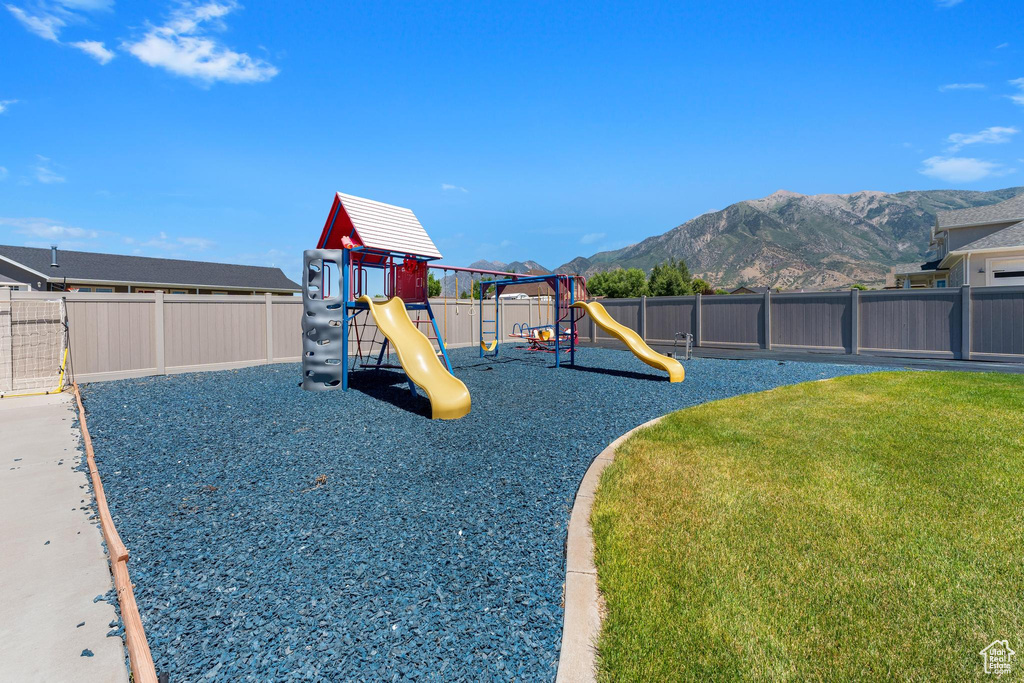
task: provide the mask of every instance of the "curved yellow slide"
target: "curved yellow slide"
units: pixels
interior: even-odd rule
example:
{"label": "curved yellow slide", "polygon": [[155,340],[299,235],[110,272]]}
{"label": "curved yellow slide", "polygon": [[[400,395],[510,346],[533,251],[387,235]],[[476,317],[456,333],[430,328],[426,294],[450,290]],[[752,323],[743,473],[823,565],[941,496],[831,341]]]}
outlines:
{"label": "curved yellow slide", "polygon": [[433,419],[459,419],[470,412],[471,400],[469,392],[465,384],[450,373],[439,359],[430,340],[412,323],[402,299],[395,297],[382,304],[376,304],[369,296],[361,296],[358,301],[367,304],[378,328],[389,341],[396,351],[402,366],[411,381],[426,392],[431,404]]}
{"label": "curved yellow slide", "polygon": [[684,378],[684,369],[680,362],[672,358],[658,353],[651,349],[638,333],[616,321],[599,302],[575,302],[571,307],[584,309],[598,326],[619,339],[641,360],[649,366],[668,372],[670,382],[681,382]]}

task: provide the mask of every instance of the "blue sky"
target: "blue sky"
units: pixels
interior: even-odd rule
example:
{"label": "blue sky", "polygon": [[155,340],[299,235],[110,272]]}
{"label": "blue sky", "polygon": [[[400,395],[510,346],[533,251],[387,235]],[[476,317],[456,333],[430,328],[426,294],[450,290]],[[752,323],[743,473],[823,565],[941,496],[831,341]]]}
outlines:
{"label": "blue sky", "polygon": [[658,234],[700,213],[783,189],[806,193],[955,188],[984,190],[1024,184],[1024,36],[1018,0],[908,0],[904,2],[438,3],[130,3],[111,0],[6,0],[0,18],[0,242],[283,266],[295,278],[303,249],[314,246],[335,190],[411,207],[451,264],[533,258],[548,266]]}

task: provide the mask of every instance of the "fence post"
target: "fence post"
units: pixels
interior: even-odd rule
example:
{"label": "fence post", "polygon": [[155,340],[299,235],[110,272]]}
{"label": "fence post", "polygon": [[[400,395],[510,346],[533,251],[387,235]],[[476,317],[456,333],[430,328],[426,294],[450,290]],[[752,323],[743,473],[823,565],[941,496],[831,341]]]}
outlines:
{"label": "fence post", "polygon": [[5,287],[0,287],[0,327],[0,362],[4,368],[0,372],[0,392],[13,390],[14,384],[13,340],[12,322],[13,318],[12,289]]}
{"label": "fence post", "polygon": [[646,295],[641,295],[640,302],[640,306],[638,314],[639,320],[639,332],[642,339],[646,341],[647,338],[646,327],[647,318]]}
{"label": "fence post", "polygon": [[702,294],[698,292],[695,296],[695,306],[694,310],[695,314],[693,338],[694,337],[693,345],[696,347],[701,347],[702,337],[701,325],[702,315]]}
{"label": "fence post", "polygon": [[764,342],[764,349],[770,351],[772,348],[771,333],[771,289],[767,288],[764,294],[764,311],[763,320]]}
{"label": "fence post", "polygon": [[961,349],[960,358],[964,360],[971,360],[971,327],[972,323],[971,314],[971,293],[969,284],[964,284],[961,288]]}
{"label": "fence post", "polygon": [[268,292],[265,295],[265,337],[266,355],[267,363],[273,363],[274,356],[273,341],[273,311],[272,294]]}
{"label": "fence post", "polygon": [[859,355],[859,290],[856,288],[851,288],[851,340],[850,353],[853,355]]}
{"label": "fence post", "polygon": [[156,374],[161,375],[166,374],[165,353],[165,320],[164,315],[165,311],[163,290],[155,292],[155,337],[154,342],[156,369]]}

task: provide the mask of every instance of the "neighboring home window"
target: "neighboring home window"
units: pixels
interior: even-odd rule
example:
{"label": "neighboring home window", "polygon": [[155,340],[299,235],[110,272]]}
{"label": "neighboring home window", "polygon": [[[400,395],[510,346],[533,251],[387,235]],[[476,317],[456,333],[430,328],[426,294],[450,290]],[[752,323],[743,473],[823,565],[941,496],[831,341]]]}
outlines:
{"label": "neighboring home window", "polygon": [[170,290],[171,295],[172,294],[186,294],[189,292],[188,291],[181,289],[174,289]]}
{"label": "neighboring home window", "polygon": [[940,279],[935,281],[935,287],[940,288],[946,288],[947,286],[947,280],[945,279]]}
{"label": "neighboring home window", "polygon": [[214,295],[226,295],[229,293],[226,291],[217,291],[215,290],[211,292]]}
{"label": "neighboring home window", "polygon": [[988,266],[988,284],[996,286],[1005,286],[1024,285],[1024,258],[1018,258],[1014,259],[989,259]]}
{"label": "neighboring home window", "polygon": [[95,292],[100,293],[113,293],[114,289],[110,287],[97,287],[96,289],[95,287]]}
{"label": "neighboring home window", "polygon": [[74,291],[83,292],[92,292],[92,288],[90,287],[79,287]]}

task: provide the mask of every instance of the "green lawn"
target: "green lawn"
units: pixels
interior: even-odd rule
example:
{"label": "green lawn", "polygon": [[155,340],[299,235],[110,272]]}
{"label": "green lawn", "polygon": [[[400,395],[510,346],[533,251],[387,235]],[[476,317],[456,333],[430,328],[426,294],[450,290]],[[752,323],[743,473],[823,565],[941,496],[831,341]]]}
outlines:
{"label": "green lawn", "polygon": [[[608,608],[598,649],[602,680],[757,679],[984,679],[979,651],[994,640],[1006,638],[1024,661],[1024,376],[973,373],[893,372],[847,377],[734,398],[681,411],[628,439],[603,475],[592,514],[599,582]],[[1010,679],[1020,679],[1024,663],[1016,662]]]}

